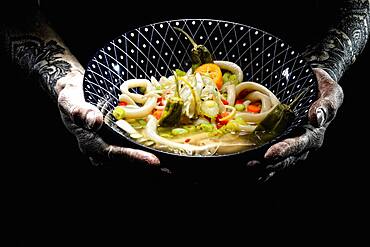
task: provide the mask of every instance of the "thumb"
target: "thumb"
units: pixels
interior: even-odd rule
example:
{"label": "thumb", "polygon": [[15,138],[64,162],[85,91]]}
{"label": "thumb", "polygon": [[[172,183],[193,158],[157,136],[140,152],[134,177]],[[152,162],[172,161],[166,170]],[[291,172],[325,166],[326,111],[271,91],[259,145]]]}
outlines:
{"label": "thumb", "polygon": [[313,103],[314,104],[310,107],[309,114],[309,120],[312,125],[316,127],[320,127],[331,121],[334,117],[336,113],[336,110],[333,105],[331,101],[326,99],[320,99]]}
{"label": "thumb", "polygon": [[319,99],[312,104],[309,111],[309,119],[311,124],[316,127],[320,127],[329,122],[333,120],[339,107],[340,107],[343,101],[343,91],[340,85],[333,80],[328,73],[321,69],[314,69],[317,78],[319,90]]}

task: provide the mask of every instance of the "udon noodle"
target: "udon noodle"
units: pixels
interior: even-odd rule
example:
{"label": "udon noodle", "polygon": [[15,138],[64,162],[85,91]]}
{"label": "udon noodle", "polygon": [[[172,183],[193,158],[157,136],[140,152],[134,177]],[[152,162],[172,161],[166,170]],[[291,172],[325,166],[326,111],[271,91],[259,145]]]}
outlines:
{"label": "udon noodle", "polygon": [[250,137],[260,122],[280,103],[276,96],[267,88],[257,83],[249,81],[243,81],[243,74],[241,69],[237,64],[226,61],[213,61],[213,63],[204,64],[195,69],[185,72],[177,69],[172,76],[147,79],[130,79],[123,82],[120,87],[119,103],[111,113],[115,119],[115,124],[137,142],[158,149],[186,155],[214,155],[238,152],[252,148],[257,144]]}

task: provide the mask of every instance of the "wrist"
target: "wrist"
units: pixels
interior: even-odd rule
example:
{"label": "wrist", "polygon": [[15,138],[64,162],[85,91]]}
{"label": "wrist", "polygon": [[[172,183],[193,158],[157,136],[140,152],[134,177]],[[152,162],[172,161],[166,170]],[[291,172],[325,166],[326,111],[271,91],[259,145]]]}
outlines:
{"label": "wrist", "polygon": [[58,96],[61,91],[67,87],[82,87],[82,85],[84,74],[84,69],[82,68],[76,67],[72,67],[70,71],[63,77],[60,78],[56,83],[54,89],[55,94],[56,92],[56,96]]}

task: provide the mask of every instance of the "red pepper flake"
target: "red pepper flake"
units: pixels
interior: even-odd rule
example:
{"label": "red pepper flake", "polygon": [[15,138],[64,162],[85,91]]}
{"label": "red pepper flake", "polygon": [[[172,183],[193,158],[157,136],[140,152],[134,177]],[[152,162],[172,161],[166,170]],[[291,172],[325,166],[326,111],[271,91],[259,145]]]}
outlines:
{"label": "red pepper flake", "polygon": [[221,99],[222,103],[225,105],[229,105],[228,101],[224,99]]}
{"label": "red pepper flake", "polygon": [[217,115],[216,118],[216,125],[217,129],[221,128],[222,126],[227,124],[228,122],[228,120],[221,121],[219,120],[227,116],[230,113],[224,112],[222,113]]}
{"label": "red pepper flake", "polygon": [[128,105],[127,102],[122,101],[117,104],[120,106],[127,106]]}
{"label": "red pepper flake", "polygon": [[188,138],[183,141],[186,143],[190,142],[190,140],[192,139]]}
{"label": "red pepper flake", "polygon": [[159,97],[158,99],[157,97],[157,103],[159,106],[163,106],[164,104],[164,98],[163,97]]}

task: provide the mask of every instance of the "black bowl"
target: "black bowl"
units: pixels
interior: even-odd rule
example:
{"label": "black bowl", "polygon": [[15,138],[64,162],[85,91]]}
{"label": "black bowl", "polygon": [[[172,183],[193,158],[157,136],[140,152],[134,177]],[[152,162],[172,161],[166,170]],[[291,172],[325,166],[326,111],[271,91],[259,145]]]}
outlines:
{"label": "black bowl", "polygon": [[307,114],[310,106],[317,97],[318,90],[316,78],[310,66],[297,51],[280,39],[264,31],[242,24],[220,20],[202,19],[183,19],[161,22],[141,27],[123,34],[108,43],[95,54],[88,64],[84,78],[83,87],[85,100],[101,109],[104,116],[117,105],[120,92],[119,87],[125,80],[135,78],[146,78],[172,75],[172,70],[178,68],[186,71],[191,66],[190,57],[191,43],[173,27],[182,28],[192,36],[198,44],[203,44],[210,50],[215,60],[227,60],[238,64],[244,72],[244,81],[252,81],[262,84],[271,90],[282,103],[289,103],[302,92],[306,90],[294,110],[297,116],[293,123],[282,134],[271,141],[253,149],[233,154],[210,156],[184,156],[154,149],[135,142],[116,126],[113,119],[108,120],[103,127],[102,131],[105,136],[115,143],[149,151],[159,156],[161,160],[178,160],[179,158],[202,162],[206,159],[225,159],[229,162],[252,159],[259,156],[272,144],[292,133],[293,130],[307,122]]}

